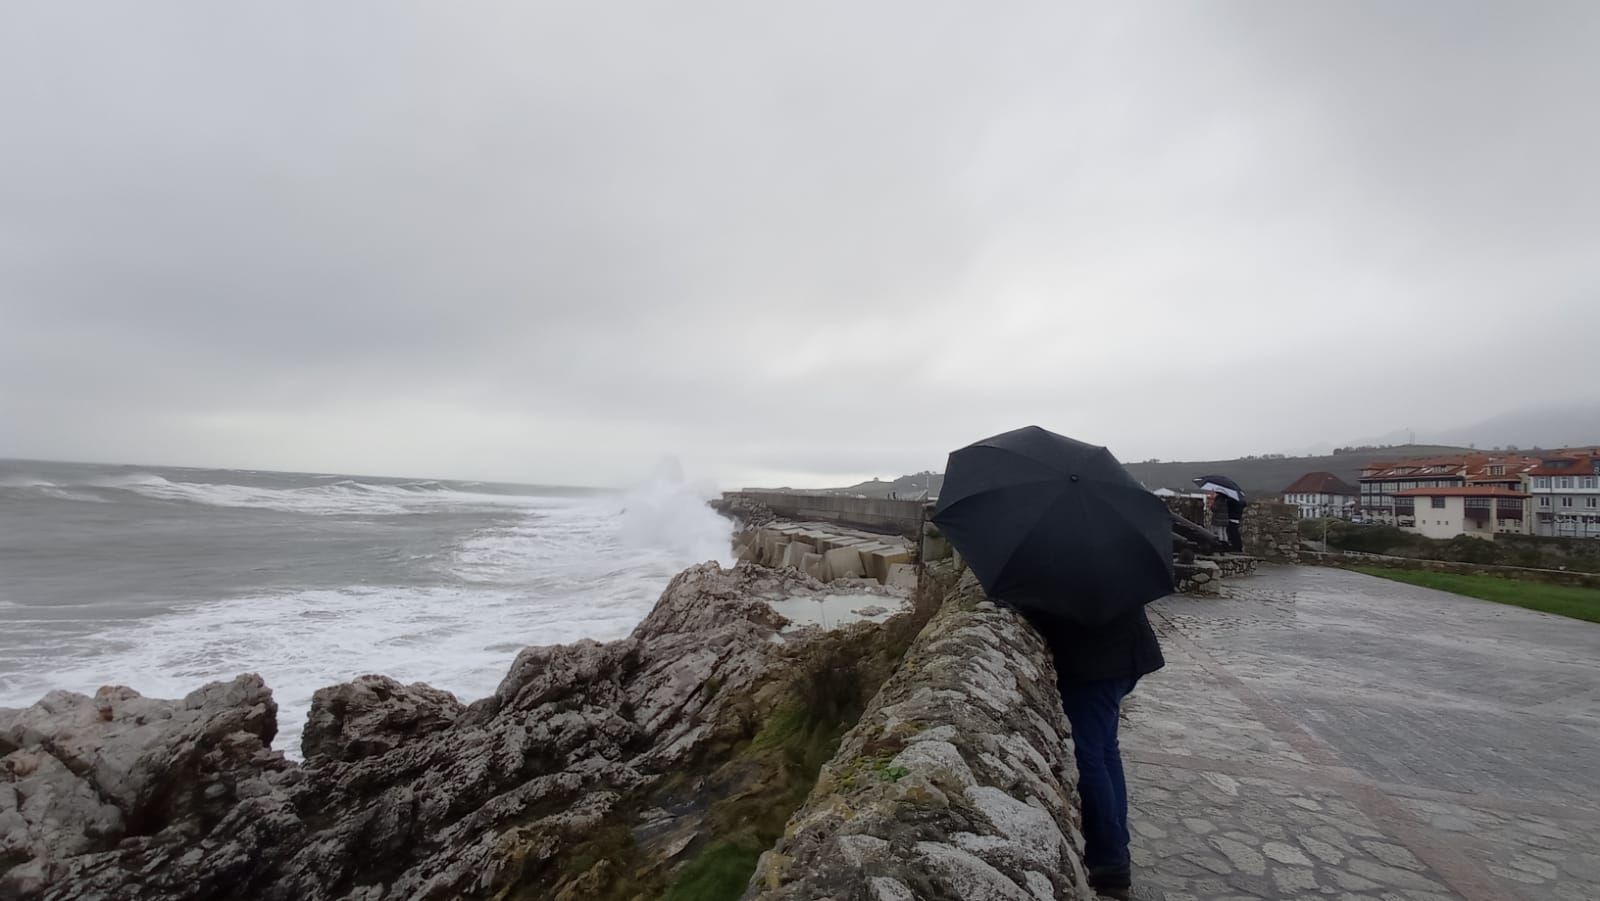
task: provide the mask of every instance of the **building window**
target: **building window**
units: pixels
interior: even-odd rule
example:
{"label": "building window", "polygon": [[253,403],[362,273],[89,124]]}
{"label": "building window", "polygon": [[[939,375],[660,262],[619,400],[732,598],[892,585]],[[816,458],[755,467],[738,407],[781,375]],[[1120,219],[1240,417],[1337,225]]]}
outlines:
{"label": "building window", "polygon": [[1534,478],[1535,487],[1547,489],[1550,487],[1550,478],[1546,476]]}
{"label": "building window", "polygon": [[1556,487],[1563,489],[1568,489],[1572,487],[1571,481],[1571,477],[1558,477]]}
{"label": "building window", "polygon": [[1549,508],[1551,505],[1549,496],[1539,497],[1539,506]]}
{"label": "building window", "polygon": [[1589,497],[1591,498],[1586,498],[1586,506],[1590,508],[1594,508],[1600,505],[1600,501],[1593,497]]}
{"label": "building window", "polygon": [[1443,509],[1446,505],[1445,498],[1441,497],[1431,498],[1433,508],[1438,509]]}
{"label": "building window", "polygon": [[1505,474],[1505,469],[1504,465],[1492,465],[1488,467],[1488,475],[1497,476],[1501,476]]}
{"label": "building window", "polygon": [[1573,498],[1569,497],[1561,497],[1561,507],[1573,507]]}
{"label": "building window", "polygon": [[1595,477],[1583,477],[1581,480],[1581,487],[1585,489],[1594,489],[1596,486],[1596,481]]}

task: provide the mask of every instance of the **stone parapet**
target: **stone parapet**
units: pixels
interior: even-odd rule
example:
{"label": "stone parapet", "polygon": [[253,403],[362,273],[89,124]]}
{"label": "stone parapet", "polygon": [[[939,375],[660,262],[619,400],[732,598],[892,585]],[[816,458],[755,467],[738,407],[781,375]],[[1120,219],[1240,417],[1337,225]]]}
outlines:
{"label": "stone parapet", "polygon": [[1300,551],[1299,527],[1300,507],[1273,501],[1251,501],[1246,507],[1241,523],[1241,534],[1245,553],[1258,558],[1282,562],[1298,562]]}
{"label": "stone parapet", "polygon": [[940,901],[962,899],[1093,899],[1081,861],[1082,841],[1069,727],[1062,712],[1050,655],[1036,631],[1016,613],[988,602],[969,572],[953,590],[826,765],[805,804],[790,820],[783,839],[761,858],[746,898],[794,901],[827,898]]}

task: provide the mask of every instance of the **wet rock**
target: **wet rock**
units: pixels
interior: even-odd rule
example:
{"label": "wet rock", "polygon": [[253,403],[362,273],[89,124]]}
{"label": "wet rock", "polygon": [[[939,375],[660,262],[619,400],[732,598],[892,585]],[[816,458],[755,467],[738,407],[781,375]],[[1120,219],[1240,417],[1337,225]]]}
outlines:
{"label": "wet rock", "polygon": [[58,690],[27,709],[0,711],[0,741],[9,752],[0,761],[0,864],[0,897],[23,897],[39,892],[69,868],[74,856],[106,851],[125,837],[202,830],[225,815],[237,799],[260,775],[283,767],[282,757],[266,750],[276,728],[276,706],[259,675],[244,675],[230,682],[214,682],[177,701],[145,698],[127,686],[106,686],[92,696]]}
{"label": "wet rock", "polygon": [[351,682],[320,689],[314,693],[302,741],[302,752],[307,759],[323,756],[346,761],[388,752],[409,740],[448,728],[465,708],[451,693],[416,682],[408,686],[386,676],[364,675]]}

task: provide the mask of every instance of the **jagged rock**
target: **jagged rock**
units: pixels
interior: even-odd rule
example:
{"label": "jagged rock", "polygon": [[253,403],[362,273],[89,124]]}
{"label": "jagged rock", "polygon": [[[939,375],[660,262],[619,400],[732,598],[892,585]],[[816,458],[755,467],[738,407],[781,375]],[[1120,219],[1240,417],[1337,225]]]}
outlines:
{"label": "jagged rock", "polygon": [[125,686],[106,686],[92,697],[65,691],[52,692],[30,708],[0,712],[0,801],[0,897],[22,897],[36,893],[69,869],[72,856],[108,849],[125,836],[147,836],[171,830],[193,833],[222,818],[244,792],[253,791],[260,775],[283,766],[281,757],[266,750],[276,730],[276,706],[260,677],[252,674],[205,686],[178,701],[150,699]]}
{"label": "jagged rock", "polygon": [[[746,742],[782,677],[820,636],[777,637],[786,621],[761,599],[814,589],[807,577],[742,566],[729,571],[707,563],[676,577],[648,617],[623,641],[526,648],[493,695],[463,708],[444,692],[373,676],[320,691],[304,738],[308,761],[298,766],[265,749],[276,726],[270,691],[254,675],[207,686],[179,702],[146,699],[127,689],[106,689],[94,698],[56,692],[27,710],[0,713],[0,897],[24,899],[395,899],[478,897],[586,897],[600,883],[629,876],[594,866],[569,872],[574,859],[612,857],[603,841],[626,830],[653,786],[694,774],[702,756]],[[673,811],[682,828],[692,829],[719,791],[738,792],[749,786],[730,778],[700,790],[702,811]],[[673,857],[647,841],[636,848],[650,866]]]}
{"label": "jagged rock", "polygon": [[364,675],[351,682],[320,689],[314,693],[302,740],[302,752],[307,759],[324,756],[346,761],[384,753],[411,739],[445,729],[457,719],[464,707],[452,694],[418,682],[407,686],[385,675]]}
{"label": "jagged rock", "polygon": [[745,897],[773,901],[808,901],[819,898],[942,899],[1093,899],[1081,861],[1075,766],[1049,654],[1035,630],[1016,613],[986,601],[970,573],[909,648],[899,669],[885,684],[824,769],[805,805],[789,820],[784,839],[762,857]]}

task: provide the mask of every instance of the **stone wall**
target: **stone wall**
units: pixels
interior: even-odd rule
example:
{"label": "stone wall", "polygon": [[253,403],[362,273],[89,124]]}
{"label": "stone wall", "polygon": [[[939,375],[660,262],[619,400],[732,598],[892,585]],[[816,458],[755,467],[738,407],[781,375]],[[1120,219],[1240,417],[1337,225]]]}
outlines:
{"label": "stone wall", "polygon": [[952,591],[825,767],[805,804],[790,820],[783,839],[762,857],[746,898],[797,901],[824,898],[912,901],[1093,899],[1082,864],[1075,767],[1049,653],[1034,629],[1015,613],[987,601],[970,573]]}
{"label": "stone wall", "polygon": [[1193,523],[1209,528],[1211,524],[1202,498],[1176,496],[1162,498],[1174,514],[1183,517]]}
{"label": "stone wall", "polygon": [[1174,571],[1177,594],[1218,594],[1221,579],[1254,574],[1258,562],[1256,558],[1242,555],[1225,554],[1212,556],[1198,556],[1191,562],[1174,562]]}
{"label": "stone wall", "polygon": [[914,541],[920,541],[926,505],[920,501],[880,499],[774,491],[747,490],[723,493],[724,503],[731,503],[740,498],[759,503],[780,518],[795,521],[821,521],[864,529],[885,534],[901,535]]}
{"label": "stone wall", "polygon": [[1247,505],[1241,524],[1241,534],[1246,554],[1264,559],[1276,561],[1298,562],[1300,555],[1298,528],[1300,517],[1299,507],[1275,501],[1252,501]]}

